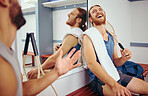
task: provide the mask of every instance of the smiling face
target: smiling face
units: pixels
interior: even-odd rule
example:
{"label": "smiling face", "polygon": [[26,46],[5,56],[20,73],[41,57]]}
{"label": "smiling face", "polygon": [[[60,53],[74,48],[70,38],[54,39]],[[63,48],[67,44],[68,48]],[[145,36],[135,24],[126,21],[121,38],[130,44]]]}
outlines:
{"label": "smiling face", "polygon": [[98,4],[98,6],[96,5],[92,7],[91,7],[89,11],[89,18],[90,22],[93,22],[96,26],[99,25],[105,24],[106,18],[105,12],[103,10]]}
{"label": "smiling face", "polygon": [[68,20],[66,22],[67,25],[74,26],[76,23],[77,16],[79,13],[78,9],[76,7],[72,12],[68,14]]}

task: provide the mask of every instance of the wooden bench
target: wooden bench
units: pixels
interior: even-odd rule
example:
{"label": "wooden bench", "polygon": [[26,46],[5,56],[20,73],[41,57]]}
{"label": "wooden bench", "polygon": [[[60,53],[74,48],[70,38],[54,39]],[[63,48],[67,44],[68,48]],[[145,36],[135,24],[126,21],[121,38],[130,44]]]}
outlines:
{"label": "wooden bench", "polygon": [[100,96],[96,94],[95,94],[92,89],[90,84],[87,84],[87,85],[71,93],[65,96]]}
{"label": "wooden bench", "polygon": [[148,71],[148,64],[138,64],[142,66],[145,71]]}
{"label": "wooden bench", "polygon": [[142,66],[144,70],[143,75],[145,78],[148,73],[148,64],[138,64]]}
{"label": "wooden bench", "polygon": [[[86,85],[87,85],[65,96],[100,96],[98,95],[93,92],[92,88],[91,88],[91,85],[89,84]],[[148,71],[148,64],[140,64],[143,67],[144,71]],[[134,94],[132,94],[132,96],[137,96],[137,95]],[[140,96],[138,95],[138,96]]]}

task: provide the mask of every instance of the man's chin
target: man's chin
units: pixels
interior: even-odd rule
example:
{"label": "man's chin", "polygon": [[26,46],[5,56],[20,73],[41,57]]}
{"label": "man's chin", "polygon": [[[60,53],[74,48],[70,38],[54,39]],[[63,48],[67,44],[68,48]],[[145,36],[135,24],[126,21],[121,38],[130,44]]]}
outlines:
{"label": "man's chin", "polygon": [[66,23],[67,25],[71,25],[70,24],[67,20]]}
{"label": "man's chin", "polygon": [[104,25],[106,20],[97,20],[93,22],[96,24],[94,25]]}

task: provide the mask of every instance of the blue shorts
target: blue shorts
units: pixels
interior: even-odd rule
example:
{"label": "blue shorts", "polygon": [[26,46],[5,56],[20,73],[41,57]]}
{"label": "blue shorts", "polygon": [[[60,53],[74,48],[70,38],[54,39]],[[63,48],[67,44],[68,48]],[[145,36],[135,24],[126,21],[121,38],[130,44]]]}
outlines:
{"label": "blue shorts", "polygon": [[[103,93],[103,89],[102,85],[104,85],[106,84],[99,79],[100,78],[95,77],[95,79],[91,82],[91,86],[94,92],[100,96],[104,96]],[[126,87],[133,77],[122,73],[119,69],[118,72],[120,76],[120,80],[117,81],[118,83],[125,87]]]}

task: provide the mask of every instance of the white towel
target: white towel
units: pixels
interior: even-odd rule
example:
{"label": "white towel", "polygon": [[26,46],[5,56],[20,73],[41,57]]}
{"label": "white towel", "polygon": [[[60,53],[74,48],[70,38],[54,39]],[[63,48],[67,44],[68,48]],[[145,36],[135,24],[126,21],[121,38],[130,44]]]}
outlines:
{"label": "white towel", "polygon": [[[101,64],[101,65],[104,69],[114,80],[118,81],[120,78],[116,68],[115,67],[107,52],[105,44],[101,34],[100,33],[95,27],[92,27],[88,29],[83,33],[84,36],[84,34],[88,36],[89,36],[89,37],[93,43],[94,47],[95,50],[99,60]],[[84,55],[83,57],[83,63],[85,62]],[[87,67],[85,66],[84,66],[85,68]]]}
{"label": "white towel", "polygon": [[78,38],[78,40],[80,40],[83,32],[80,28],[74,27],[76,28],[73,28],[68,32],[65,34],[63,40],[64,40],[67,35],[73,35],[73,36]]}

